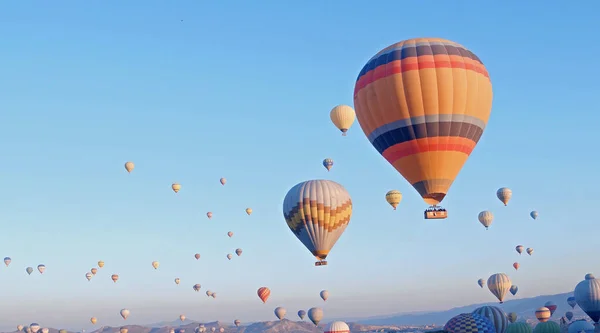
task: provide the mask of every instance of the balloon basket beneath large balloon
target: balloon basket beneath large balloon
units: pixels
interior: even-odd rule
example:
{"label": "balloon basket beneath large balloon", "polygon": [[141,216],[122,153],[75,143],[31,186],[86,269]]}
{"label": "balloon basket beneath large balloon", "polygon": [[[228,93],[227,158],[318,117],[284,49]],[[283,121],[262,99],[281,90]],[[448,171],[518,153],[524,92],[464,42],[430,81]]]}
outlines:
{"label": "balloon basket beneath large balloon", "polygon": [[424,213],[424,218],[427,219],[444,219],[448,217],[447,210],[441,207],[435,206],[430,206]]}
{"label": "balloon basket beneath large balloon", "polygon": [[323,260],[321,261],[319,261],[315,262],[315,266],[323,266],[327,265],[327,261]]}

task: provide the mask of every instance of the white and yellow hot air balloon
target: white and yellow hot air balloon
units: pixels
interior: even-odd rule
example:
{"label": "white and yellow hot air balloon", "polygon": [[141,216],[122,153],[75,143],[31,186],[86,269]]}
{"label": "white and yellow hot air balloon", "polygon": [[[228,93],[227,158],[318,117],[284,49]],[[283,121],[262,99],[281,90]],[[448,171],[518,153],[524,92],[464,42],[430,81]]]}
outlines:
{"label": "white and yellow hot air balloon", "polygon": [[124,320],[126,320],[130,313],[131,312],[127,309],[122,309],[120,312],[120,314]]}
{"label": "white and yellow hot air balloon", "polygon": [[186,317],[185,315],[181,314],[179,317],[179,318],[182,322],[185,321]]}
{"label": "white and yellow hot air balloon", "polygon": [[493,222],[494,217],[492,213],[489,211],[483,211],[479,213],[478,218],[479,222],[486,228],[486,230],[490,227]]}
{"label": "white and yellow hot air balloon", "polygon": [[248,215],[251,215],[253,211],[252,208],[246,208],[246,210],[245,210]]}
{"label": "white and yellow hot air balloon", "polygon": [[134,170],[135,166],[133,162],[129,161],[124,164],[126,165],[124,165],[127,172],[130,173]]}
{"label": "white and yellow hot air balloon", "polygon": [[175,278],[174,281],[178,286],[180,283],[180,278]]}
{"label": "white and yellow hot air balloon", "polygon": [[336,127],[341,131],[343,136],[346,136],[347,131],[348,131],[354,122],[356,118],[355,110],[351,107],[347,105],[338,105],[331,110],[330,115],[331,120]]}
{"label": "white and yellow hot air balloon", "polygon": [[173,183],[171,187],[172,187],[172,190],[176,193],[178,193],[180,191],[181,187],[182,186],[178,183]]}
{"label": "white and yellow hot air balloon", "polygon": [[100,260],[99,262],[98,260],[98,264],[97,262],[99,268],[103,268],[105,264],[104,261]]}
{"label": "white and yellow hot air balloon", "polygon": [[97,319],[96,317],[92,317],[91,316],[90,321],[92,324],[96,324],[97,323]]}
{"label": "white and yellow hot air balloon", "polygon": [[122,333],[128,333],[128,329],[125,327],[121,327],[119,332]]}
{"label": "white and yellow hot air balloon", "polygon": [[288,227],[305,246],[317,259],[316,266],[327,265],[326,259],[330,251],[345,230],[350,221],[352,213],[352,201],[350,195],[342,185],[329,180],[309,180],[296,185],[288,191],[283,204],[283,214]]}
{"label": "white and yellow hot air balloon", "polygon": [[496,194],[499,200],[500,200],[506,207],[512,196],[512,190],[508,189],[510,188],[503,187],[499,189],[498,189]]}
{"label": "white and yellow hot air balloon", "polygon": [[387,192],[385,197],[387,202],[392,206],[395,211],[397,207],[398,206],[402,199],[402,193],[396,190],[391,190]]}
{"label": "white and yellow hot air balloon", "polygon": [[159,269],[158,268],[160,265],[161,264],[157,261],[153,261],[152,263],[152,267],[155,269]]}
{"label": "white and yellow hot air balloon", "polygon": [[506,294],[510,289],[512,285],[510,278],[506,274],[502,273],[497,273],[490,276],[487,281],[488,288],[493,295],[502,303]]}

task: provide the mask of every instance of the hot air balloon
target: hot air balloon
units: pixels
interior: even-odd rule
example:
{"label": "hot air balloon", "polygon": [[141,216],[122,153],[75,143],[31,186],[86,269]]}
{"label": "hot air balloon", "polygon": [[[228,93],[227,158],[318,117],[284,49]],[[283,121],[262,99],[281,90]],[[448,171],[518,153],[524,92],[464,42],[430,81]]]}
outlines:
{"label": "hot air balloon", "polygon": [[479,279],[478,282],[478,284],[482,289],[485,285],[485,280],[483,279]]}
{"label": "hot air balloon", "polygon": [[49,329],[47,328],[42,328],[41,331],[43,333],[49,333]]}
{"label": "hot air balloon", "polygon": [[327,300],[329,296],[329,292],[326,290],[322,290],[320,293],[320,297],[325,301]]}
{"label": "hot air balloon", "polygon": [[540,307],[535,311],[535,315],[539,322],[544,323],[542,322],[547,322],[551,316],[550,310],[546,307]]}
{"label": "hot air balloon", "polygon": [[490,320],[493,324],[495,328],[496,333],[504,333],[508,325],[508,319],[504,311],[497,307],[493,306],[483,306],[474,310],[471,314],[477,314],[481,316],[485,317]]}
{"label": "hot air balloon", "polygon": [[124,166],[127,172],[130,173],[132,172],[135,167],[134,163],[129,161],[127,162],[126,162]]}
{"label": "hot air balloon", "polygon": [[528,255],[533,255],[531,254],[535,251],[534,250],[533,248],[527,248],[526,251]]}
{"label": "hot air balloon", "polygon": [[24,326],[22,325],[18,325],[17,328],[18,331],[22,331]]}
{"label": "hot air balloon", "polygon": [[267,287],[260,287],[257,291],[258,298],[259,297],[262,301],[263,303],[267,303],[266,302],[270,296],[271,292],[269,288]]}
{"label": "hot air balloon", "polygon": [[478,218],[479,222],[486,228],[486,231],[491,225],[493,221],[494,216],[493,215],[490,211],[483,211],[479,213]]}
{"label": "hot air balloon", "polygon": [[231,260],[232,258],[232,254],[227,254],[227,256],[226,256],[228,260]]}
{"label": "hot air balloon", "polygon": [[209,219],[211,219],[213,215],[213,213],[211,212],[207,212],[207,214],[206,214]]}
{"label": "hot air balloon", "polygon": [[545,322],[541,322],[536,325],[533,331],[533,333],[561,333],[561,331],[560,326],[555,322],[551,321],[547,321]]}
{"label": "hot air balloon", "polygon": [[575,288],[574,295],[576,302],[583,311],[591,318],[593,322],[597,324],[600,319],[600,281],[595,278],[592,273],[588,273],[583,281],[579,282]]}
{"label": "hot air balloon", "polygon": [[567,302],[569,306],[570,306],[574,309],[577,304],[577,303],[574,296],[571,296],[567,298]]}
{"label": "hot air balloon", "polygon": [[350,329],[348,325],[344,322],[340,321],[334,321],[329,324],[325,330],[324,333],[350,333]]}
{"label": "hot air balloon", "polygon": [[97,318],[93,317],[91,319],[90,317],[90,321],[92,324],[96,324],[97,322]]}
{"label": "hot air balloon", "polygon": [[315,266],[327,265],[326,259],[331,249],[347,227],[352,214],[352,201],[348,192],[338,183],[327,180],[310,180],[298,184],[289,190],[285,197],[283,205],[283,215],[290,229],[305,246],[317,259]]}
{"label": "hot air balloon", "polygon": [[371,143],[418,192],[427,204],[436,206],[444,199],[451,185],[482,135],[491,112],[492,98],[492,86],[485,66],[474,54],[459,44],[439,38],[416,38],[394,44],[382,50],[369,60],[358,75],[354,92],[354,103],[359,124]]}
{"label": "hot air balloon", "polygon": [[183,321],[181,322],[185,321],[186,316],[182,314],[179,316],[180,321]]}
{"label": "hot air balloon", "polygon": [[297,314],[300,319],[302,320],[304,319],[306,315],[306,311],[302,310],[299,310]]}
{"label": "hot air balloon", "polygon": [[211,292],[211,296],[214,300],[216,297],[216,292]]}
{"label": "hot air balloon", "polygon": [[211,327],[211,332],[215,332],[216,330],[216,328],[215,327]]}
{"label": "hot air balloon", "polygon": [[212,293],[209,289],[208,291],[207,289],[206,294],[209,298],[210,297]]}
{"label": "hot air balloon", "polygon": [[499,200],[500,200],[506,207],[512,196],[512,191],[508,188],[504,187],[499,189],[498,189],[496,194]]}
{"label": "hot air balloon", "polygon": [[222,327],[220,329],[219,327],[219,332],[222,333],[226,330]]}
{"label": "hot air balloon", "polygon": [[392,206],[395,211],[397,207],[398,206],[402,199],[402,193],[396,190],[391,190],[387,192],[385,197],[387,202]]}
{"label": "hot air balloon", "polygon": [[199,253],[196,253],[194,256],[196,260],[199,260],[201,256]]}
{"label": "hot air balloon", "polygon": [[103,268],[105,264],[104,261],[100,260],[99,262],[98,260],[98,264],[97,262],[99,268]]}
{"label": "hot air balloon", "polygon": [[503,303],[503,300],[506,294],[509,290],[512,284],[510,278],[506,274],[502,273],[497,273],[490,276],[487,281],[488,288],[493,295],[497,297],[501,304]]}
{"label": "hot air balloon", "polygon": [[123,309],[120,311],[120,315],[124,318],[122,319],[126,320],[130,313],[131,312],[127,309]]}
{"label": "hot air balloon", "polygon": [[33,333],[37,333],[39,331],[40,327],[40,325],[36,323],[31,323],[29,326],[29,327]]}
{"label": "hot air balloon", "polygon": [[535,220],[537,219],[538,215],[539,215],[537,211],[532,211],[531,213],[530,211],[530,216]]}
{"label": "hot air balloon", "polygon": [[515,246],[517,247],[515,248],[518,253],[521,254],[523,252],[524,248],[525,247],[521,245],[517,245],[519,246]]}
{"label": "hot air balloon", "polygon": [[507,318],[510,323],[514,323],[517,319],[517,314],[514,312],[512,312],[507,314]]}
{"label": "hot air balloon", "polygon": [[318,326],[319,322],[322,320],[323,316],[323,311],[322,309],[317,307],[313,307],[308,310],[308,317],[315,326]]}
{"label": "hot air balloon", "polygon": [[25,328],[24,326],[24,331],[27,333],[32,333],[32,331],[30,327],[26,326]]}
{"label": "hot air balloon", "polygon": [[547,301],[544,306],[550,310],[550,312],[551,316],[552,316],[557,308],[557,306],[554,302],[550,301]]}
{"label": "hot air balloon", "polygon": [[241,321],[237,319],[235,320],[234,321],[234,325],[237,327],[240,325]]}
{"label": "hot air balloon", "polygon": [[26,271],[28,274],[29,275],[33,272],[33,268],[32,267],[28,267],[27,266]]}
{"label": "hot air balloon", "polygon": [[[510,324],[509,324],[505,333],[532,333],[533,331],[530,325],[525,322],[514,322],[514,321]],[[515,321],[516,319],[516,314],[512,313],[515,315]]]}
{"label": "hot air balloon", "polygon": [[98,270],[97,268],[93,268],[89,271],[94,275],[96,275],[96,274]]}
{"label": "hot air balloon", "polygon": [[[128,333],[128,329],[124,327],[121,327],[119,331],[121,333]],[[66,331],[66,329],[64,333],[68,333]],[[60,331],[59,333],[61,333]]]}
{"label": "hot air balloon", "polygon": [[220,178],[220,183],[223,185],[225,185],[227,181],[226,178]]}
{"label": "hot air balloon", "polygon": [[40,274],[43,274],[45,272],[46,268],[46,266],[42,264],[41,264],[37,266],[37,268]]}
{"label": "hot air balloon", "polygon": [[494,325],[489,319],[483,316],[473,313],[464,313],[456,316],[452,318],[446,323],[444,327],[444,331],[451,333],[496,333]]}
{"label": "hot air balloon", "polygon": [[175,278],[174,281],[178,286],[180,283],[180,278]]}
{"label": "hot air balloon", "polygon": [[331,169],[334,163],[335,162],[331,159],[329,158],[325,158],[322,163],[323,165],[327,170],[328,172]]}
{"label": "hot air balloon", "polygon": [[193,289],[197,292],[199,292],[200,288],[201,290],[201,285],[199,284],[195,284],[193,287]]}
{"label": "hot air balloon", "polygon": [[595,330],[594,325],[583,319],[581,319],[573,322],[569,324],[568,329],[568,333],[591,333],[595,332]]}
{"label": "hot air balloon", "polygon": [[8,267],[12,260],[10,257],[5,257],[4,260],[5,265]]}
{"label": "hot air balloon", "polygon": [[235,250],[235,252],[237,256],[241,256],[242,252],[243,252],[241,248],[239,248]]}
{"label": "hot air balloon", "polygon": [[521,265],[517,262],[514,262],[513,265],[514,269],[517,270],[518,270],[518,269],[520,266]]}
{"label": "hot air balloon", "polygon": [[251,215],[253,211],[252,208],[246,208],[246,210],[245,210],[248,215]]}
{"label": "hot air balloon", "polygon": [[509,290],[510,292],[513,296],[517,294],[516,293],[518,292],[518,286],[514,285],[512,285]]}
{"label": "hot air balloon", "polygon": [[160,265],[161,264],[157,261],[153,261],[152,263],[152,267],[155,269],[159,269],[158,268]]}
{"label": "hot air balloon", "polygon": [[230,239],[233,235],[233,232],[229,231],[227,234],[229,238],[230,236]]}
{"label": "hot air balloon", "polygon": [[172,327],[169,331],[169,333],[175,333],[175,331]]}
{"label": "hot air balloon", "polygon": [[345,105],[338,105],[331,110],[330,115],[331,120],[336,127],[341,131],[343,136],[346,136],[347,131],[349,130],[355,120],[356,116],[354,109],[352,107]]}
{"label": "hot air balloon", "polygon": [[172,190],[176,193],[178,193],[180,191],[181,187],[182,186],[178,183],[173,183],[171,187],[172,187]]}
{"label": "hot air balloon", "polygon": [[573,312],[569,311],[568,310],[565,314],[565,316],[570,322],[571,320],[572,319],[574,315]]}
{"label": "hot air balloon", "polygon": [[94,274],[92,274],[89,272],[85,274],[86,279],[89,281],[90,281],[93,275]]}
{"label": "hot air balloon", "polygon": [[275,316],[280,320],[281,320],[285,317],[286,311],[286,309],[282,307],[276,307],[274,311]]}
{"label": "hot air balloon", "polygon": [[115,274],[112,274],[111,279],[112,279],[115,284],[119,278],[119,275]]}

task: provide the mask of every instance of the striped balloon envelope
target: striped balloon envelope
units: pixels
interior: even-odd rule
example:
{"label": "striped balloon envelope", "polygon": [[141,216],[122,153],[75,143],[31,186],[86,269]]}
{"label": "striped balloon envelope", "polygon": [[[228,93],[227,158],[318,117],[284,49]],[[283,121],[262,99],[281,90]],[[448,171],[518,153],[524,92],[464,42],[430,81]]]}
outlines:
{"label": "striped balloon envelope", "polygon": [[505,312],[499,308],[495,306],[483,306],[474,310],[472,313],[480,315],[485,317],[489,319],[494,325],[496,333],[505,333],[508,325],[508,318]]}
{"label": "striped balloon envelope", "polygon": [[374,147],[417,191],[428,205],[437,205],[444,199],[451,185],[481,137],[490,116],[492,103],[492,85],[486,68],[477,56],[463,46],[448,40],[437,38],[416,38],[394,44],[382,50],[369,60],[360,72],[355,84],[354,101],[358,121],[363,131]]}

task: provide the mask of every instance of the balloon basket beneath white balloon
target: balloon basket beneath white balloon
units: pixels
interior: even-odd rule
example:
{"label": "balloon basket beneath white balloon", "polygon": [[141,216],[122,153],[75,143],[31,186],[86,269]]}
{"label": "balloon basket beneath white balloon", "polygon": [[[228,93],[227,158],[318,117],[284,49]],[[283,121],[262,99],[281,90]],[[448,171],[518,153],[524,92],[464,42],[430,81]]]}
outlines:
{"label": "balloon basket beneath white balloon", "polygon": [[427,219],[444,219],[448,217],[447,210],[441,207],[437,206],[430,206],[424,213],[424,218]]}
{"label": "balloon basket beneath white balloon", "polygon": [[315,266],[322,266],[327,265],[327,261],[326,260],[323,260],[315,262]]}

